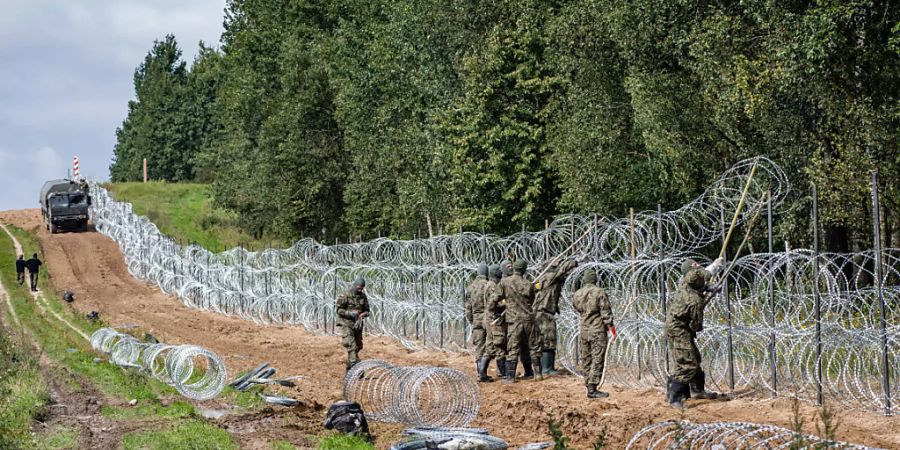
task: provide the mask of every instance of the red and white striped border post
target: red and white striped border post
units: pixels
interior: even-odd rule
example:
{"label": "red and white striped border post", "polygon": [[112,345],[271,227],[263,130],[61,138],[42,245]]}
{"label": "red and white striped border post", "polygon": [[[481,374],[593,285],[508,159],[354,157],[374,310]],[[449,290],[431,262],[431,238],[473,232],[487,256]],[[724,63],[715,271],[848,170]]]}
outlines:
{"label": "red and white striped border post", "polygon": [[74,179],[77,180],[80,178],[79,167],[79,161],[77,155],[73,157],[74,175]]}

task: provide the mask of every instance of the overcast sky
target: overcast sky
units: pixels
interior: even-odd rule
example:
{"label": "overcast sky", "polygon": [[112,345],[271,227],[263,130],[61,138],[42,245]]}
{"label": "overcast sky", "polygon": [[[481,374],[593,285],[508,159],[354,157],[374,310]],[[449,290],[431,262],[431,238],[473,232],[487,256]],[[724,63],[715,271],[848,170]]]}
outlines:
{"label": "overcast sky", "polygon": [[0,0],[0,184],[0,210],[38,207],[39,189],[45,180],[65,177],[75,155],[79,155],[81,175],[102,180],[108,179],[116,128],[120,126],[127,112],[127,102],[134,97],[132,80],[134,71],[155,41],[170,33],[175,35],[187,61],[191,62],[196,54],[199,41],[217,45],[222,29],[225,0]]}

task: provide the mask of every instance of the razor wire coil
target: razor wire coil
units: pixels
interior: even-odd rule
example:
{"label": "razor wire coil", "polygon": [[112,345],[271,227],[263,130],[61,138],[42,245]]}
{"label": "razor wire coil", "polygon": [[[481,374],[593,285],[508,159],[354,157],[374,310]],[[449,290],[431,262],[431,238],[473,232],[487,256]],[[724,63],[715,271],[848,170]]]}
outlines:
{"label": "razor wire coil", "polygon": [[344,400],[361,404],[367,416],[374,420],[400,423],[418,427],[431,427],[419,429],[420,433],[446,433],[453,431],[445,427],[465,427],[476,417],[479,409],[479,390],[477,385],[469,376],[455,369],[435,367],[413,367],[395,366],[380,360],[365,360],[353,366],[345,375],[343,389]]}
{"label": "razor wire coil", "polygon": [[[559,362],[570,371],[578,372],[578,317],[570,303],[585,268],[594,268],[610,297],[619,334],[611,349],[607,377],[612,384],[640,388],[664,386],[667,375],[666,346],[663,330],[665,305],[674,298],[680,275],[678,267],[684,257],[696,257],[702,248],[723,238],[720,216],[735,211],[744,187],[749,185],[745,209],[737,221],[743,225],[769,201],[780,210],[791,187],[782,170],[770,160],[760,157],[742,161],[727,171],[698,198],[675,211],[636,213],[634,220],[577,215],[560,215],[543,232],[524,232],[505,237],[467,232],[415,240],[377,239],[365,242],[329,246],[304,238],[288,248],[254,251],[238,248],[216,253],[166,237],[149,219],[134,214],[131,204],[114,201],[106,190],[92,182],[92,218],[98,230],[120,244],[129,272],[177,297],[189,307],[268,324],[294,324],[319,333],[336,333],[334,299],[358,276],[366,277],[371,314],[366,320],[366,332],[395,338],[406,347],[466,351],[471,328],[464,318],[465,289],[478,263],[496,263],[512,253],[530,263],[530,273],[578,240],[575,252],[590,259],[571,273],[564,286],[557,323]],[[839,254],[788,248],[774,253],[752,253],[739,257],[726,278],[729,287],[707,306],[705,328],[697,337],[710,387],[740,393],[786,393],[812,402],[820,383],[825,396],[851,408],[881,411],[888,400],[898,403],[900,391],[900,249],[885,249],[881,253],[887,325],[882,333],[874,281],[874,251]],[[883,365],[890,375],[891,390],[884,396]],[[886,364],[881,364],[881,348],[887,348]],[[821,309],[814,310],[816,294],[821,298]],[[751,181],[749,174],[754,166],[758,167]],[[814,333],[818,322],[822,335]]]}
{"label": "razor wire coil", "polygon": [[90,340],[93,350],[109,355],[111,363],[124,367],[140,369],[162,382],[173,386],[182,396],[201,401],[215,398],[224,388],[227,376],[224,364],[216,354],[202,347],[194,345],[174,345],[143,343],[129,334],[121,333],[111,328],[101,328],[91,335]]}
{"label": "razor wire coil", "polygon": [[649,425],[636,433],[628,442],[625,450],[660,450],[673,448],[695,450],[752,449],[810,449],[875,450],[875,448],[831,440],[790,430],[778,426],[739,422],[694,423],[686,421],[668,421]]}

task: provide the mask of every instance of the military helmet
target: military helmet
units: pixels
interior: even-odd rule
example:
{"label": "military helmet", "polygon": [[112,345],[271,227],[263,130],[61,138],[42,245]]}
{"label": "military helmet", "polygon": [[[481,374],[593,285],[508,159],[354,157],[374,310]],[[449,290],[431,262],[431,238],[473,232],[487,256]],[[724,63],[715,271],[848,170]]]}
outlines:
{"label": "military helmet", "polygon": [[697,263],[694,259],[690,258],[689,258],[684,261],[683,261],[681,265],[681,269],[682,275],[687,275],[690,271],[694,269],[694,267]]}
{"label": "military helmet", "polygon": [[585,285],[596,284],[598,279],[596,271],[594,268],[589,268],[585,270],[582,276],[582,283]]}
{"label": "military helmet", "polygon": [[488,275],[488,266],[482,263],[477,266],[477,275],[480,277],[485,277],[485,279]]}
{"label": "military helmet", "polygon": [[517,259],[513,264],[513,269],[515,273],[520,274],[524,274],[527,269],[527,262],[522,259]]}
{"label": "military helmet", "polygon": [[490,278],[499,280],[502,276],[500,266],[499,264],[492,264],[489,268],[489,274]]}
{"label": "military helmet", "polygon": [[500,268],[502,276],[508,276],[512,274],[512,267],[510,261],[506,260],[504,260],[504,261],[500,263]]}

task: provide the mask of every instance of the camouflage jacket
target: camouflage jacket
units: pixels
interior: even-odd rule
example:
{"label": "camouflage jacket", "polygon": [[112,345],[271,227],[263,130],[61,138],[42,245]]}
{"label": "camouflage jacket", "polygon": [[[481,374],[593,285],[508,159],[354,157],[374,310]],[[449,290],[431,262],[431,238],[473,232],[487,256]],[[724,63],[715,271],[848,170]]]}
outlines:
{"label": "camouflage jacket", "polygon": [[336,313],[338,320],[338,324],[341,326],[353,327],[357,319],[359,314],[370,312],[368,300],[365,293],[358,293],[351,289],[339,295],[336,301]]}
{"label": "camouflage jacket", "polygon": [[596,329],[601,330],[613,324],[613,318],[611,306],[606,291],[595,285],[591,284],[583,287],[574,294],[572,302],[574,309],[580,314],[580,323],[582,328]]}
{"label": "camouflage jacket", "polygon": [[558,264],[555,264],[537,279],[534,284],[536,289],[535,300],[533,307],[535,312],[544,312],[550,314],[557,314],[559,311],[559,300],[562,288],[570,272],[577,266],[577,262],[571,259],[567,259]]}
{"label": "camouflage jacket", "polygon": [[534,285],[517,273],[502,279],[499,284],[503,300],[506,302],[506,322],[511,323],[517,323],[533,321]]}
{"label": "camouflage jacket", "polygon": [[[484,292],[484,300],[486,316],[486,320],[492,323],[496,320],[501,317],[506,308],[503,300],[502,291],[499,285],[499,283],[492,280],[488,280]],[[497,323],[502,323],[502,320]]]}
{"label": "camouflage jacket", "polygon": [[485,307],[484,296],[488,283],[487,279],[482,277],[478,277],[469,284],[466,289],[465,316],[467,321],[472,325],[479,324],[484,321],[484,313]]}
{"label": "camouflage jacket", "polygon": [[665,326],[665,331],[668,336],[675,337],[694,337],[696,333],[703,330],[704,311],[707,301],[704,289],[712,276],[709,272],[703,269],[698,269],[689,272],[680,282],[674,300],[667,305],[667,312]]}

